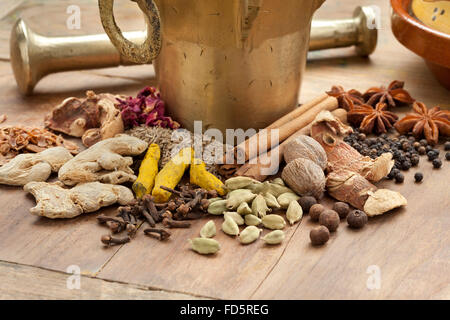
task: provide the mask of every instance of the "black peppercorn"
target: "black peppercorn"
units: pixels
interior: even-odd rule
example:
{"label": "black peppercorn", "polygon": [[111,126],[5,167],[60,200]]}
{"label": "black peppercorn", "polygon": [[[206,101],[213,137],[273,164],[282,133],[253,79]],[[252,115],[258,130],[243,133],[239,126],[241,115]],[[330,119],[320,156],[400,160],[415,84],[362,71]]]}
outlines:
{"label": "black peppercorn", "polygon": [[347,217],[347,221],[348,225],[352,228],[356,228],[358,229],[364,227],[364,226],[368,221],[368,217],[365,212],[364,212],[360,210],[352,210]]}
{"label": "black peppercorn", "polygon": [[423,174],[419,172],[417,172],[416,174],[415,172],[414,178],[416,182],[421,182],[423,179]]}
{"label": "black peppercorn", "polygon": [[422,146],[418,148],[418,153],[421,155],[425,155],[426,153],[426,148],[423,146]]}
{"label": "black peppercorn", "polygon": [[310,233],[310,238],[313,245],[317,246],[325,244],[329,239],[330,238],[330,234],[329,230],[325,227],[323,226],[319,226],[319,227],[312,229]]}
{"label": "black peppercorn", "polygon": [[314,197],[310,196],[302,196],[298,201],[298,202],[302,208],[304,214],[305,214],[309,213],[310,207],[317,203],[316,199]]}
{"label": "black peppercorn", "polygon": [[433,161],[434,160],[439,156],[432,150],[428,152],[427,155],[429,161]]}
{"label": "black peppercorn", "polygon": [[409,142],[403,142],[402,144],[402,148],[405,152],[410,146]]}
{"label": "black peppercorn", "polygon": [[450,152],[447,152],[445,155],[446,160],[449,161],[450,161]]}
{"label": "black peppercorn", "polygon": [[403,183],[404,181],[404,175],[401,173],[400,173],[396,175],[395,178],[396,183]]}
{"label": "black peppercorn", "polygon": [[421,146],[420,142],[417,142],[417,141],[413,143],[413,147],[416,149],[417,149]]}
{"label": "black peppercorn", "polygon": [[428,152],[433,150],[434,149],[430,146],[428,145],[427,144],[426,149],[427,154]]}
{"label": "black peppercorn", "polygon": [[415,155],[411,157],[411,164],[412,166],[416,166],[418,165],[420,161],[420,157],[417,155]]}
{"label": "black peppercorn", "polygon": [[412,165],[412,163],[408,160],[404,160],[406,161],[402,162],[402,169],[405,170],[405,171],[410,169]]}
{"label": "black peppercorn", "polygon": [[439,159],[434,159],[432,162],[434,168],[439,169],[437,168],[441,168],[442,164],[441,160]]}
{"label": "black peppercorn", "polygon": [[446,141],[448,142],[445,142],[444,147],[445,151],[450,151],[450,141]]}
{"label": "black peppercorn", "polygon": [[358,136],[358,139],[361,140],[365,140],[366,139],[366,135],[364,133],[360,133]]}
{"label": "black peppercorn", "polygon": [[423,146],[427,146],[428,144],[426,139],[422,139],[418,142]]}

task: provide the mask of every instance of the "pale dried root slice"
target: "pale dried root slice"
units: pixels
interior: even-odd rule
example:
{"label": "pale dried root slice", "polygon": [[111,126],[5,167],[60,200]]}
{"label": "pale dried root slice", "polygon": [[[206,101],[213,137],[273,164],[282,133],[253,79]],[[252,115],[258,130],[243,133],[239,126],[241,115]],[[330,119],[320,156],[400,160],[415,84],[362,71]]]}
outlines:
{"label": "pale dried root slice", "polygon": [[334,198],[340,201],[346,202],[361,210],[364,210],[368,216],[380,215],[393,209],[407,204],[407,200],[399,193],[388,189],[378,189],[366,179],[357,173],[346,170],[340,170],[329,174],[327,181],[327,185],[328,193]]}
{"label": "pale dried root slice", "polygon": [[57,172],[63,164],[72,159],[73,157],[69,151],[63,147],[54,147],[35,154],[20,154],[11,160],[11,161],[0,168],[0,184],[3,184],[17,186],[22,186],[30,182],[36,181],[39,182],[45,181],[48,179],[52,172]]}
{"label": "pale dried root slice", "polygon": [[369,196],[364,206],[364,210],[369,217],[380,215],[393,209],[403,206],[407,206],[407,200],[399,193],[391,190],[385,189],[379,189],[374,192],[369,192]]}
{"label": "pale dried root slice", "polygon": [[363,210],[365,202],[369,196],[369,192],[373,192],[378,189],[366,179],[357,173],[346,170],[333,171],[328,175],[326,184],[328,192],[333,198],[350,204],[356,208]]}
{"label": "pale dried root slice", "polygon": [[71,186],[81,183],[99,181],[115,184],[119,184],[125,182],[134,182],[136,178],[133,171],[130,167],[133,161],[131,157],[143,153],[148,147],[147,143],[137,138],[124,134],[120,134],[115,137],[101,141],[84,151],[63,165],[59,171],[58,178],[65,184]]}
{"label": "pale dried root slice", "polygon": [[94,212],[104,207],[117,203],[121,205],[131,205],[134,201],[134,197],[131,190],[123,186],[104,184],[96,182],[80,184],[71,189],[66,189],[57,183],[53,184],[44,182],[30,182],[24,186],[24,190],[32,194],[36,199],[37,205],[29,210],[33,215],[42,216],[54,219],[57,218],[72,218],[85,213]]}
{"label": "pale dried root slice", "polygon": [[328,162],[327,171],[330,172],[340,170],[347,170],[355,172],[372,182],[377,182],[389,174],[394,164],[391,153],[386,153],[375,159],[363,156],[356,150],[342,140],[341,136],[352,132],[352,129],[344,124],[335,116],[328,112],[323,112],[317,116],[311,128],[311,136],[321,144],[327,154]]}

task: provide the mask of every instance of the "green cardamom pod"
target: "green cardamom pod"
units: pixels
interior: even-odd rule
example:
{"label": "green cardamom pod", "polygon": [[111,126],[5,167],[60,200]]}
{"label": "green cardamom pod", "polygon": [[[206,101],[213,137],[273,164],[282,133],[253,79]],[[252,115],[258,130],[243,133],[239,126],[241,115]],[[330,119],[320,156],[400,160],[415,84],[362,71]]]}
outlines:
{"label": "green cardamom pod", "polygon": [[301,220],[303,213],[302,207],[300,205],[297,201],[292,201],[289,206],[286,212],[286,217],[290,224],[292,225]]}
{"label": "green cardamom pod", "polygon": [[261,224],[261,219],[256,216],[252,214],[249,214],[244,217],[245,223],[248,226],[257,226]]}
{"label": "green cardamom pod", "polygon": [[259,237],[262,230],[254,226],[248,226],[240,233],[239,238],[240,242],[243,244],[249,244],[257,240]]}
{"label": "green cardamom pod", "polygon": [[252,209],[250,207],[247,202],[242,202],[237,209],[237,213],[241,215],[245,215],[252,214]]}
{"label": "green cardamom pod", "polygon": [[261,182],[248,177],[244,177],[240,176],[242,177],[234,177],[229,179],[225,181],[225,186],[229,191],[233,191],[233,190],[245,188],[247,186],[251,184],[257,184]]}
{"label": "green cardamom pod", "polygon": [[257,183],[253,183],[245,187],[245,189],[247,189],[251,191],[252,193],[257,194],[261,193],[262,190],[264,186],[264,183],[259,182]]}
{"label": "green cardamom pod", "polygon": [[284,228],[286,224],[286,223],[283,217],[280,216],[275,214],[271,214],[263,217],[262,218],[262,222],[263,226],[267,228],[272,230],[276,230],[278,229],[280,230]]}
{"label": "green cardamom pod", "polygon": [[289,192],[288,192],[280,195],[277,199],[278,203],[280,204],[281,208],[286,209],[288,208],[290,203],[293,201],[298,201],[300,198],[297,194]]}
{"label": "green cardamom pod", "polygon": [[285,237],[285,233],[281,230],[275,230],[265,235],[262,239],[264,240],[266,244],[268,244],[272,245],[279,244],[283,241]]}
{"label": "green cardamom pod", "polygon": [[271,208],[277,208],[277,209],[281,207],[279,203],[278,203],[276,198],[271,194],[269,193],[267,193],[263,195],[266,202],[267,206]]}
{"label": "green cardamom pod", "polygon": [[203,238],[211,238],[215,236],[216,234],[216,228],[215,223],[211,220],[204,225],[200,231],[200,236]]}
{"label": "green cardamom pod", "polygon": [[223,232],[231,236],[235,236],[239,234],[239,228],[237,224],[232,218],[228,216],[229,217],[225,217],[225,221],[223,222],[222,227]]}
{"label": "green cardamom pod", "polygon": [[208,205],[208,213],[214,215],[222,215],[224,211],[225,212],[227,208],[226,207],[227,200],[218,200],[220,201],[216,201]]}
{"label": "green cardamom pod", "polygon": [[288,192],[294,193],[293,192],[290,188],[287,187],[267,181],[263,183],[262,184],[260,188],[258,188],[259,193],[265,194],[269,193],[276,197],[276,198],[282,194]]}
{"label": "green cardamom pod", "polygon": [[281,179],[283,178],[277,178],[273,180],[272,179],[271,183],[276,184],[283,186],[285,186],[285,184],[283,180]]}
{"label": "green cardamom pod", "polygon": [[226,206],[228,210],[232,210],[237,209],[240,204],[244,202],[249,202],[253,200],[256,196],[256,195],[249,190],[245,189],[238,189],[229,193],[227,197],[227,201]]}
{"label": "green cardamom pod", "polygon": [[265,216],[267,213],[271,211],[271,209],[267,206],[266,201],[262,195],[257,195],[253,201],[252,204],[252,214],[256,216],[261,217]]}
{"label": "green cardamom pod", "polygon": [[198,253],[206,255],[209,254],[214,254],[218,251],[220,250],[220,246],[219,242],[213,239],[205,238],[195,238],[191,240],[190,239],[191,249]]}
{"label": "green cardamom pod", "polygon": [[215,197],[217,198],[212,198],[208,199],[209,203],[210,204],[211,204],[217,201],[224,200],[224,199],[220,197]]}
{"label": "green cardamom pod", "polygon": [[242,225],[246,222],[244,222],[244,218],[239,214],[236,212],[225,212],[224,215],[225,218],[228,217],[232,218],[235,221],[237,225]]}

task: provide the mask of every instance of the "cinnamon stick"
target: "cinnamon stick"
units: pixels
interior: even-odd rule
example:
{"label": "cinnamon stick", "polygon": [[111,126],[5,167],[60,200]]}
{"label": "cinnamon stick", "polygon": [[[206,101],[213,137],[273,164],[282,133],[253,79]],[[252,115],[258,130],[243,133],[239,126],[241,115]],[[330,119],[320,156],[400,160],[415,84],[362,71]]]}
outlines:
{"label": "cinnamon stick", "polygon": [[[273,161],[277,161],[279,165],[283,159],[283,154],[284,150],[288,143],[297,137],[301,135],[309,135],[311,130],[312,120],[308,125],[301,129],[291,136],[278,146],[268,152],[267,154],[263,155],[266,159],[270,159],[268,163],[264,163],[261,160],[262,155],[257,159],[251,163],[247,163],[239,168],[234,175],[250,177],[256,180],[260,181],[264,181],[270,174],[270,172],[263,172],[263,168],[271,168]],[[347,122],[347,111],[343,109],[337,109],[331,112],[336,117],[343,122]],[[278,166],[274,169],[278,170]],[[271,173],[275,174],[276,172]]]}
{"label": "cinnamon stick", "polygon": [[[308,110],[302,112],[293,110],[293,114],[297,114],[297,117],[283,124],[277,128],[273,124],[248,139],[234,148],[234,159],[236,163],[247,161],[256,157],[264,151],[264,150],[260,150],[260,142],[265,146],[265,150],[271,150],[274,146],[271,137],[271,130],[278,129],[278,143],[280,143],[287,139],[299,130],[303,128],[313,121],[317,115],[322,111],[332,111],[338,108],[338,102],[336,98],[329,96],[314,106],[311,102],[307,104]],[[279,120],[282,124],[285,120],[286,116]],[[312,101],[319,100],[319,98],[317,98]]]}

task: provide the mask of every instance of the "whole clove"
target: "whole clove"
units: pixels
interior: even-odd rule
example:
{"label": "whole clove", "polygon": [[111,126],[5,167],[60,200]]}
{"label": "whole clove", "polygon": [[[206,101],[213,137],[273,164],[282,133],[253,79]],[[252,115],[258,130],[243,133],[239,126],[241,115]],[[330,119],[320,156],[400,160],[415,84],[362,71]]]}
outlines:
{"label": "whole clove", "polygon": [[164,218],[162,222],[165,227],[174,228],[189,228],[191,225],[192,224],[186,221],[178,221],[168,218]]}
{"label": "whole clove", "polygon": [[101,238],[101,242],[106,245],[108,246],[119,245],[127,243],[131,240],[129,236],[128,236],[121,238],[117,238],[110,235],[103,235]]}
{"label": "whole clove", "polygon": [[172,234],[168,231],[164,229],[154,228],[147,228],[149,229],[145,229],[144,232],[145,235],[153,237],[161,241],[167,240],[171,235]]}

